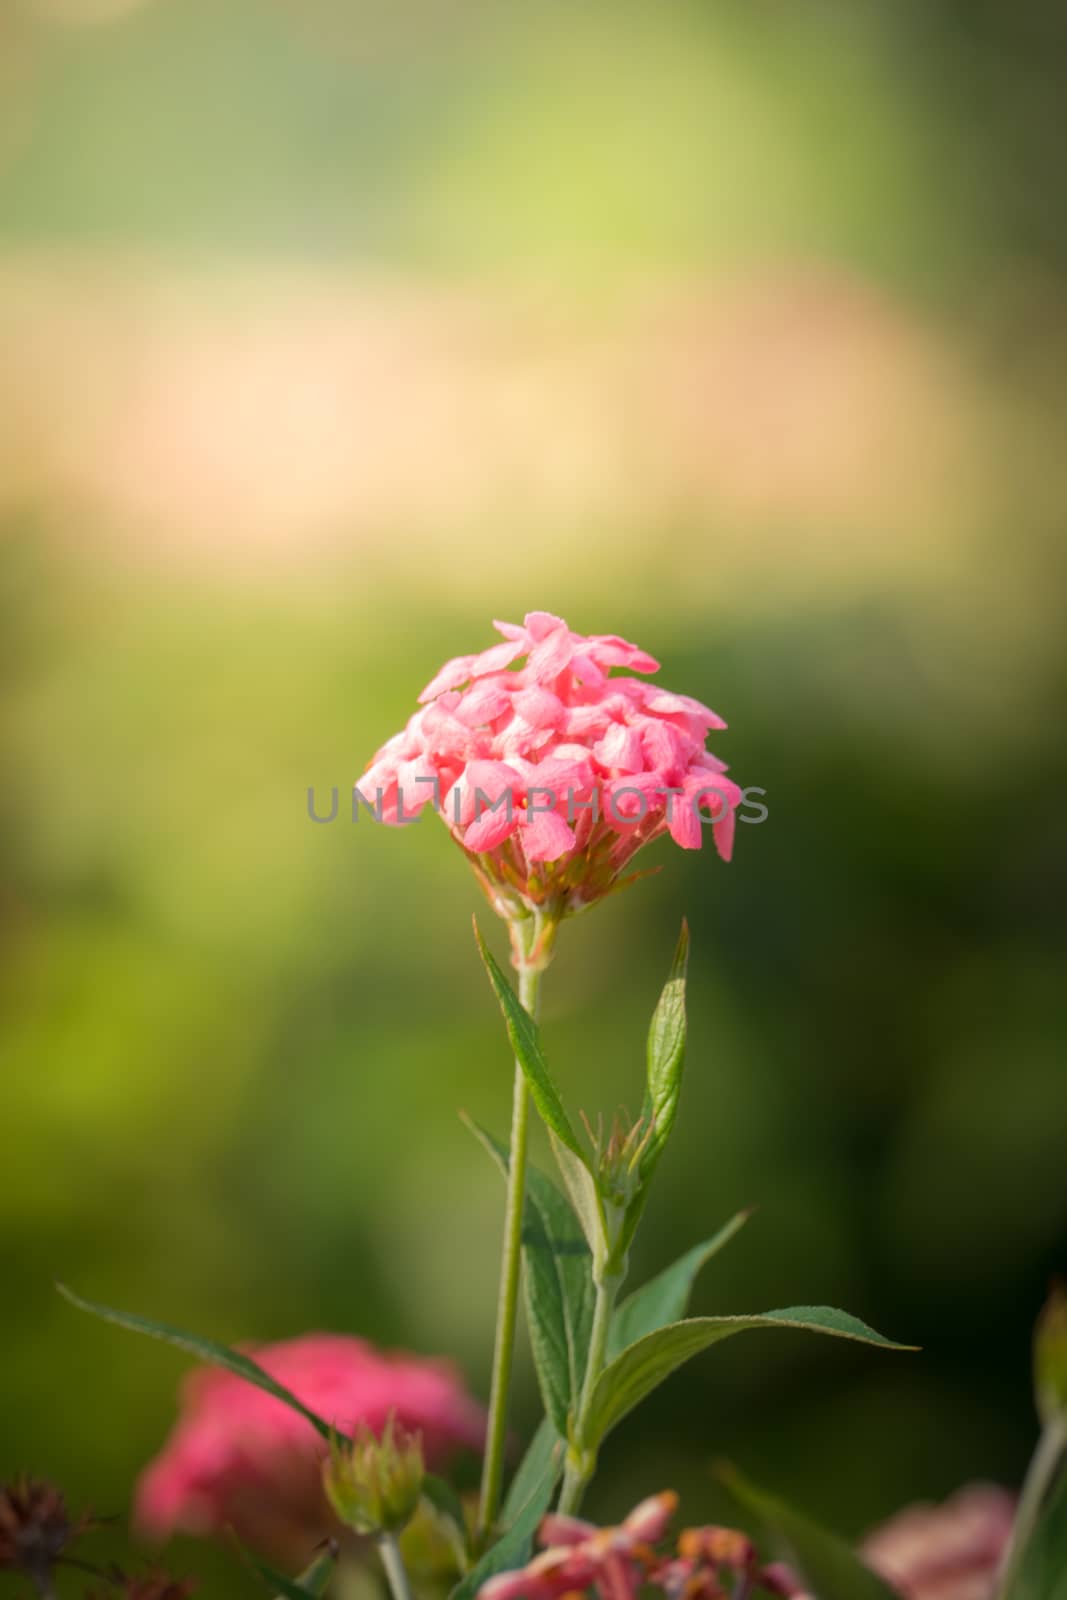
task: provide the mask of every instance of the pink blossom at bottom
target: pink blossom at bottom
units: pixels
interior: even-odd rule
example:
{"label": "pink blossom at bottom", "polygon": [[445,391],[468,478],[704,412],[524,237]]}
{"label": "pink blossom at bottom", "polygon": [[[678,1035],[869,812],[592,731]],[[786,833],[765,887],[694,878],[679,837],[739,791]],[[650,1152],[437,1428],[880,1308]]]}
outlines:
{"label": "pink blossom at bottom", "polygon": [[[227,1371],[205,1369],[194,1372],[183,1385],[180,1417],[163,1449],[142,1474],[136,1491],[135,1520],[143,1532],[158,1539],[177,1531],[206,1536],[231,1526],[244,1542],[275,1557],[300,1559],[336,1528],[322,1489],[321,1464],[328,1446],[311,1424],[285,1404]],[[420,1433],[428,1465],[438,1466],[460,1447],[483,1448],[486,1417],[449,1362],[380,1351],[356,1337],[311,1334],[250,1352],[258,1363],[311,1409],[346,1435],[360,1423],[379,1433],[392,1412],[407,1430]]]}
{"label": "pink blossom at bottom", "polygon": [[574,1595],[593,1593],[601,1600],[636,1600],[644,1591],[657,1590],[672,1600],[727,1600],[728,1596],[760,1590],[766,1595],[787,1596],[795,1591],[774,1570],[760,1566],[756,1548],[748,1536],[734,1529],[716,1526],[687,1529],[680,1534],[674,1550],[657,1551],[679,1502],[673,1491],[664,1491],[641,1502],[619,1526],[602,1528],[570,1516],[549,1513],[541,1523],[538,1539],[545,1548],[523,1569],[499,1574],[483,1584],[477,1600],[567,1600]]}

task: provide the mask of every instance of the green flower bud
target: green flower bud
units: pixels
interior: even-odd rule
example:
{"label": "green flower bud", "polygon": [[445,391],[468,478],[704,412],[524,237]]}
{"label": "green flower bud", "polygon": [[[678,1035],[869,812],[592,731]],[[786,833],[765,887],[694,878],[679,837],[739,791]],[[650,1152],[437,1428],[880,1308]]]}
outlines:
{"label": "green flower bud", "polygon": [[1053,1288],[1036,1324],[1034,1342],[1034,1379],[1037,1408],[1043,1423],[1047,1424],[1057,1418],[1067,1425],[1067,1285],[1058,1282]]}
{"label": "green flower bud", "polygon": [[411,1520],[419,1502],[425,1473],[421,1435],[407,1433],[390,1414],[380,1439],[364,1424],[360,1425],[351,1441],[334,1440],[322,1471],[326,1495],[341,1523],[360,1534],[397,1533]]}

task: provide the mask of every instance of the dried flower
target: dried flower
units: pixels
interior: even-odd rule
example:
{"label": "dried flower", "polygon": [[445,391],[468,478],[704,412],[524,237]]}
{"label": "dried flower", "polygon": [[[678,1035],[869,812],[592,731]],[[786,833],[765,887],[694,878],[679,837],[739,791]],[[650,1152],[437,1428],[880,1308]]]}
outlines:
{"label": "dried flower", "polygon": [[536,912],[551,924],[594,903],[620,884],[622,871],[642,847],[667,831],[682,848],[701,848],[701,808],[709,811],[718,853],[729,860],[741,790],[725,776],[725,764],[704,748],[709,730],[726,727],[718,715],[690,696],[667,692],[632,675],[608,676],[617,667],[644,674],[659,671],[655,659],[615,635],[582,636],[551,613],[531,612],[521,625],[495,623],[505,642],[447,663],[420,695],[421,709],[374,757],[355,792],[380,820],[396,825],[412,822],[432,800],[469,859],[495,911],[512,922]]}
{"label": "dried flower", "polygon": [[139,1575],[129,1575],[115,1567],[107,1574],[110,1587],[87,1596],[85,1600],[187,1600],[196,1590],[198,1585],[194,1579],[179,1580],[160,1569],[154,1568]]}
{"label": "dried flower", "polygon": [[[176,1529],[204,1536],[232,1526],[244,1543],[282,1560],[303,1561],[311,1548],[338,1530],[322,1485],[322,1461],[328,1446],[307,1421],[284,1404],[226,1371],[205,1370],[194,1373],[183,1388],[182,1416],[165,1447],[140,1478],[136,1500],[136,1519],[147,1533],[163,1537]],[[318,1333],[255,1351],[258,1363],[343,1434],[353,1434],[361,1424],[380,1434],[392,1412],[402,1427],[420,1431],[427,1462],[436,1466],[461,1446],[480,1449],[484,1441],[485,1417],[450,1363],[382,1352],[355,1338]]]}
{"label": "dried flower", "polygon": [[72,1543],[83,1534],[98,1525],[88,1513],[72,1519],[62,1494],[53,1484],[23,1475],[0,1488],[0,1571],[19,1572],[38,1585],[44,1583]]}

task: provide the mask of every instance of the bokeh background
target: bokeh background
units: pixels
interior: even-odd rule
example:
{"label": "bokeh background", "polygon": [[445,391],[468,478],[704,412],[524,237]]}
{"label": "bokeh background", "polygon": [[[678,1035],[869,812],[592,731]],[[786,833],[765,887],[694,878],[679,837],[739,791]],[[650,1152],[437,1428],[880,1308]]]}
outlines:
{"label": "bokeh background", "polygon": [[[546,1043],[571,1103],[592,1112],[638,1098],[644,1031],[684,911],[694,926],[690,1059],[682,1119],[635,1255],[640,1278],[755,1201],[760,1215],[701,1280],[700,1311],[838,1302],[923,1353],[893,1358],[796,1339],[739,1341],[694,1363],[607,1446],[593,1507],[606,1515],[671,1482],[694,1517],[724,1514],[710,1465],[724,1455],[848,1533],[975,1476],[1016,1483],[1032,1444],[1028,1336],[1050,1274],[1067,1266],[1063,552],[1067,214],[1060,169],[1067,30],[1056,4],[921,0],[896,3],[361,4],[350,0],[7,0],[0,9],[0,988],[2,1275],[0,1466],[56,1474],[75,1498],[124,1515],[133,1478],[172,1421],[178,1357],[81,1319],[52,1293],[55,1276],[94,1296],[239,1341],[328,1327],[455,1359],[485,1393],[500,1226],[498,1181],[455,1118],[458,1106],[504,1130],[511,1068],[467,929],[478,894],[441,826],[312,825],[305,792],[350,785],[444,657],[490,643],[489,619],[547,607],[585,631],[622,631],[663,659],[663,682],[707,699],[731,724],[716,746],[741,782],[767,788],[768,821],[741,829],[734,864],[658,846],[661,874],[567,928],[545,995]],[[245,1592],[231,1559],[186,1547],[173,1558],[231,1596]],[[537,1422],[537,1389],[524,1351],[515,1408],[518,1433]]]}

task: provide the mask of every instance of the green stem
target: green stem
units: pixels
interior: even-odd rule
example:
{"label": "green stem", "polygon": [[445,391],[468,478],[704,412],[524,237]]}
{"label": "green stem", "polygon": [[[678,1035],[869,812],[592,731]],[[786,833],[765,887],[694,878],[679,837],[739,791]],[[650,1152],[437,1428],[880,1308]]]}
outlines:
{"label": "green stem", "polygon": [[1002,1565],[997,1594],[1004,1600],[1008,1597],[1021,1566],[1029,1540],[1067,1447],[1067,1432],[1061,1419],[1053,1416],[1045,1425],[1030,1463],[1021,1491],[1010,1542]]}
{"label": "green stem", "polygon": [[384,1531],[377,1536],[377,1546],[393,1600],[413,1600],[412,1592],[401,1554],[395,1538],[392,1534]]}
{"label": "green stem", "polygon": [[568,1452],[564,1480],[558,1507],[560,1514],[575,1515],[579,1509],[584,1492],[593,1475],[596,1464],[596,1448],[588,1439],[588,1419],[596,1386],[604,1368],[608,1339],[616,1298],[622,1282],[622,1275],[613,1275],[597,1282],[594,1314],[587,1360],[575,1423],[574,1440]]}
{"label": "green stem", "polygon": [[[495,1525],[501,1498],[507,1425],[507,1410],[516,1332],[528,1142],[529,1098],[525,1075],[516,1062],[513,1092],[513,1110],[502,1260],[486,1445],[475,1546],[483,1549]],[[540,917],[512,926],[519,976],[519,999],[531,1016],[536,1016],[541,972],[548,956]]]}

